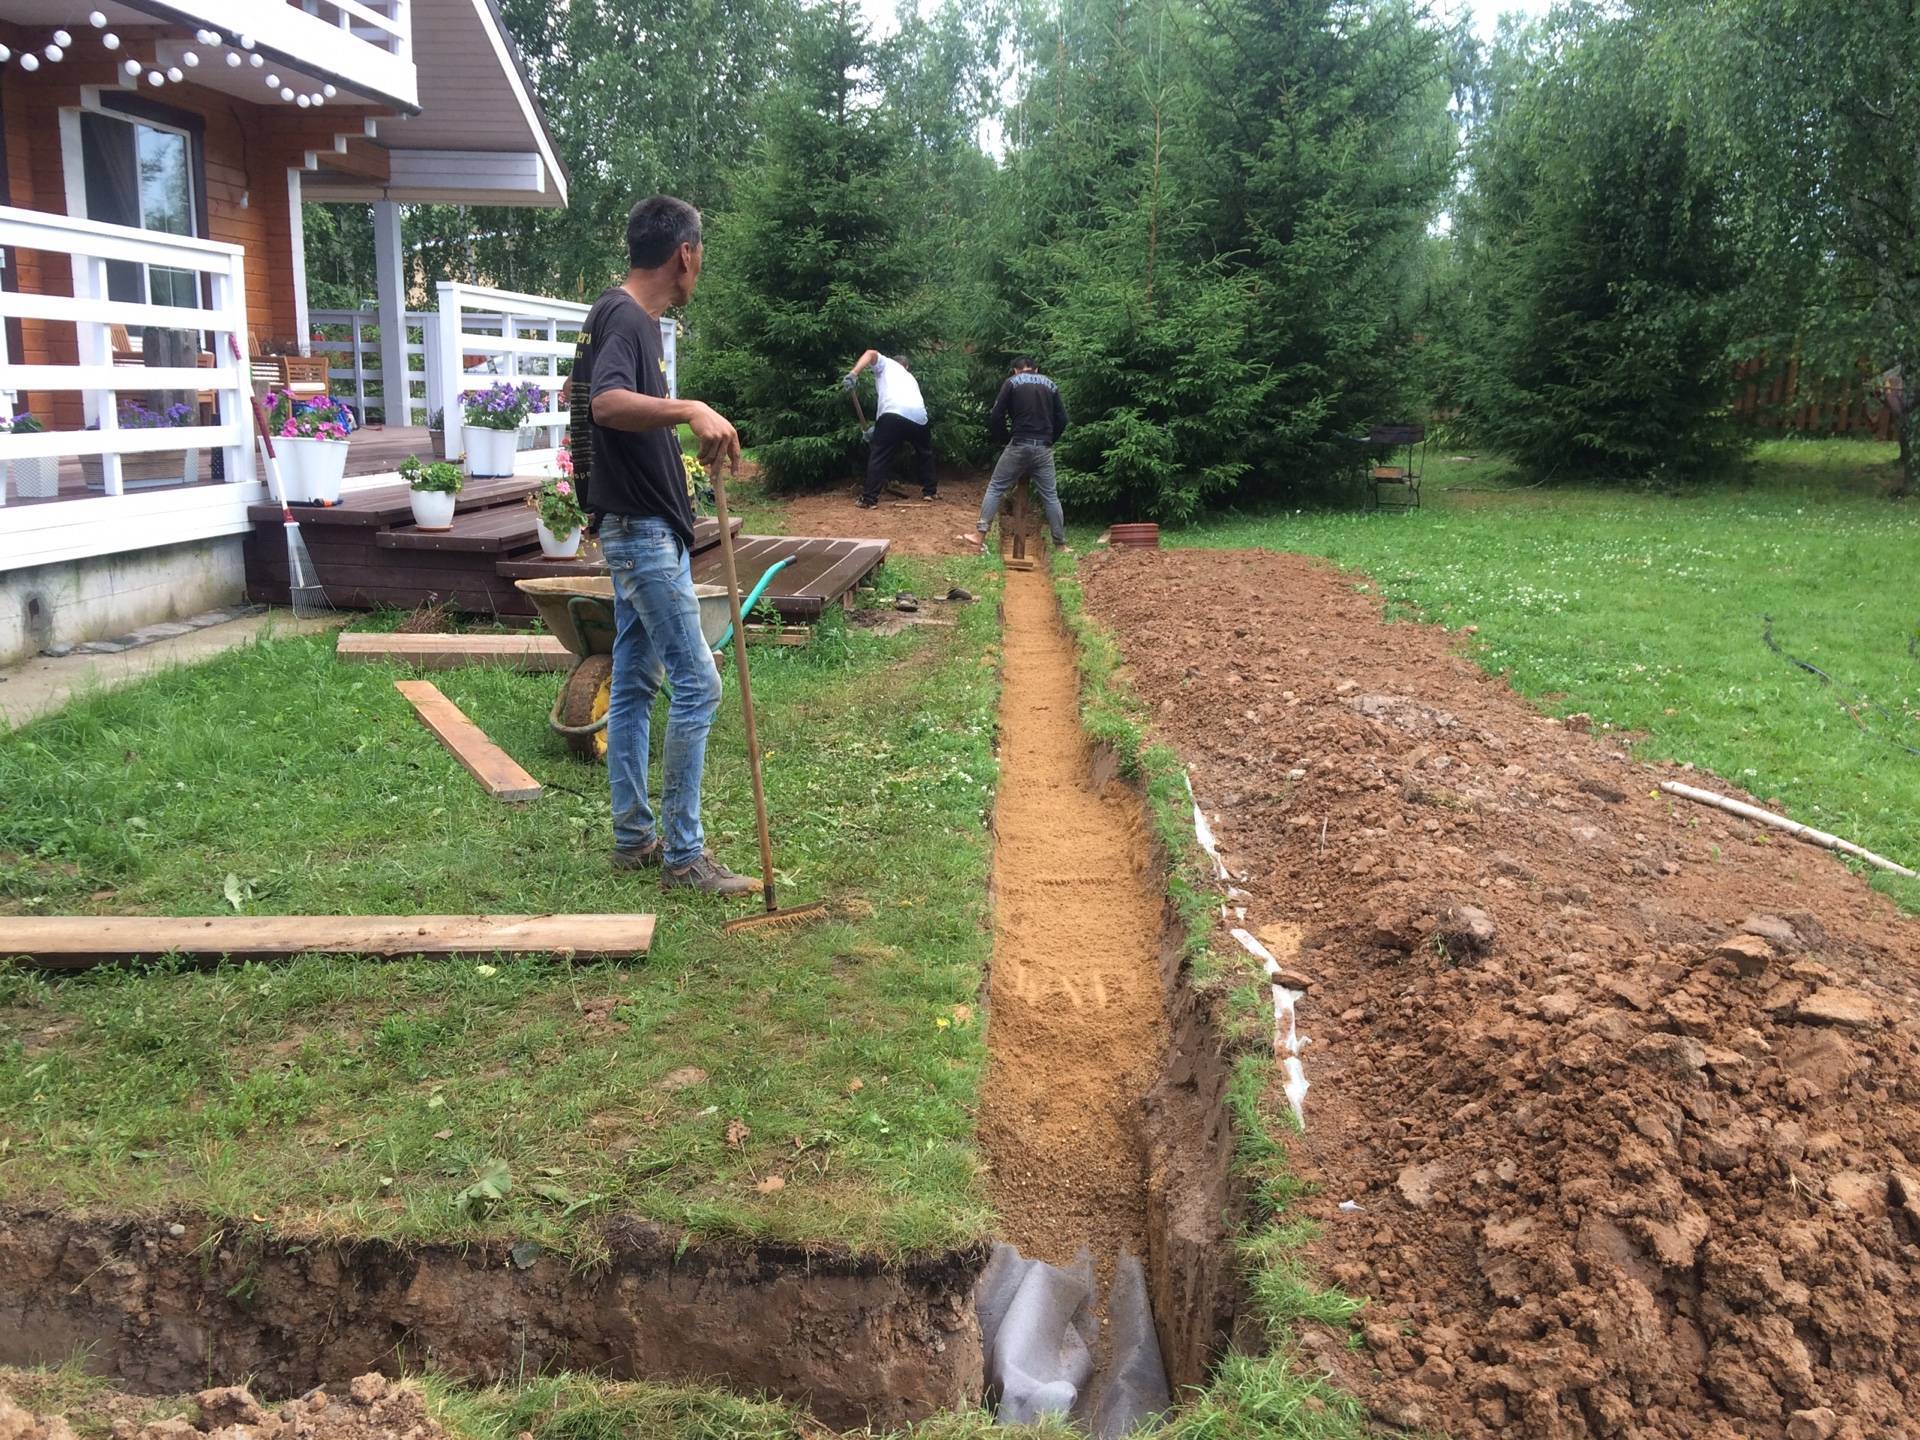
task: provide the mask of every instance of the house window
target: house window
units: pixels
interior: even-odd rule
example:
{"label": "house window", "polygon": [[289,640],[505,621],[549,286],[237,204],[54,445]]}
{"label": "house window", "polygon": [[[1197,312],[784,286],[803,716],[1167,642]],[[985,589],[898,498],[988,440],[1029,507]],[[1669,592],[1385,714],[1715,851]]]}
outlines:
{"label": "house window", "polygon": [[[83,168],[88,219],[190,237],[197,230],[192,139],[185,132],[147,122],[87,110],[80,115]],[[197,276],[193,271],[126,261],[107,262],[109,296],[113,300],[193,307],[199,303]]]}

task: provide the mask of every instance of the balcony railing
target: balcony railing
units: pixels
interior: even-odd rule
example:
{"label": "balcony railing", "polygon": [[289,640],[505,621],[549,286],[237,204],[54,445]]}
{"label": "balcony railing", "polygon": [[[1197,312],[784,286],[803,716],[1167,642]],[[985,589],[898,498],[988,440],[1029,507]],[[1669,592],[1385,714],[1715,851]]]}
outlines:
{"label": "balcony railing", "polygon": [[411,0],[262,0],[169,0],[169,7],[196,23],[236,37],[244,36],[295,65],[306,61],[354,88],[410,106],[418,104],[418,87],[412,52]]}

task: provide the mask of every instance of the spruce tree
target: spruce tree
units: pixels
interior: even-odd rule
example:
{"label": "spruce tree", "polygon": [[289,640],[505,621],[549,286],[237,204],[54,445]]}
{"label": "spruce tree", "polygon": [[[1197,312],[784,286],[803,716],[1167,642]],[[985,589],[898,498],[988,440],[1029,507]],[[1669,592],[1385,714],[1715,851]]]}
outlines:
{"label": "spruce tree", "polygon": [[707,217],[705,270],[690,318],[693,330],[682,388],[721,407],[756,453],[771,484],[779,488],[817,488],[851,473],[864,449],[839,379],[864,348],[909,352],[924,337],[911,330],[912,277],[905,262],[895,186],[905,167],[907,129],[894,109],[879,103],[870,77],[877,57],[851,2],[839,0],[804,17],[785,62],[782,82],[767,96],[757,117],[758,145],[748,165],[735,177],[730,208]]}

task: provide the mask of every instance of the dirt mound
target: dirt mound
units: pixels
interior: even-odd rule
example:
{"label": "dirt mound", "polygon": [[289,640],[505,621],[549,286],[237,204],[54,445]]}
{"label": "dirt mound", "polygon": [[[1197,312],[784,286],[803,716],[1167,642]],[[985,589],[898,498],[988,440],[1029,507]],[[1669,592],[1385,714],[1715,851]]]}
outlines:
{"label": "dirt mound", "polygon": [[83,1414],[36,1415],[0,1391],[0,1436],[8,1440],[74,1440],[73,1420],[95,1427],[106,1421],[115,1440],[395,1440],[441,1440],[449,1433],[428,1415],[422,1394],[416,1386],[369,1373],[341,1386],[316,1388],[300,1398],[276,1407],[263,1404],[243,1385],[201,1391],[186,1410],[163,1419],[142,1421],[128,1417],[128,1410],[145,1408],[143,1403],[108,1391],[89,1401]]}
{"label": "dirt mound", "polygon": [[1358,1353],[1324,1331],[1303,1336],[1305,1349],[1369,1400],[1378,1419],[1470,1437],[1920,1436],[1920,1030],[1914,925],[1826,854],[1652,789],[1658,773],[1544,716],[1455,654],[1444,631],[1380,621],[1377,604],[1337,573],[1300,558],[1264,553],[1153,552],[1094,556],[1083,568],[1092,609],[1119,633],[1132,680],[1183,755],[1231,865],[1247,874],[1249,926],[1299,925],[1310,1092],[1295,1164],[1320,1190],[1303,1204],[1325,1227],[1317,1251],[1326,1273],[1368,1302]]}
{"label": "dirt mound", "polygon": [[861,510],[854,504],[860,492],[858,483],[825,493],[795,496],[784,501],[790,534],[885,538],[893,541],[893,550],[900,554],[945,555],[972,553],[959,537],[974,529],[985,488],[984,479],[975,472],[941,470],[938,500],[931,503],[921,500],[912,484],[896,477],[895,486],[903,495],[882,494],[877,509]]}

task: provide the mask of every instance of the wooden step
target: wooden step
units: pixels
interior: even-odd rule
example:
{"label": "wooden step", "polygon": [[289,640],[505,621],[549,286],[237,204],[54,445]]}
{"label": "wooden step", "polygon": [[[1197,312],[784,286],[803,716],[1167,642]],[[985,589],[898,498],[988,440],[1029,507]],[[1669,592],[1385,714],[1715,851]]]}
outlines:
{"label": "wooden step", "polygon": [[[297,504],[290,507],[304,529],[308,526],[381,528],[411,524],[412,512],[409,487],[402,482],[346,492],[336,505]],[[465,513],[522,503],[542,482],[538,477],[514,477],[468,480],[457,501],[457,513]],[[274,503],[249,505],[248,518],[257,524],[272,524],[281,521],[280,507]]]}
{"label": "wooden step", "polygon": [[507,505],[475,510],[457,509],[449,530],[428,530],[412,525],[402,525],[380,530],[374,538],[375,547],[386,550],[463,551],[496,553],[522,550],[537,543],[536,516],[526,505]]}

